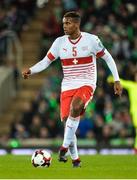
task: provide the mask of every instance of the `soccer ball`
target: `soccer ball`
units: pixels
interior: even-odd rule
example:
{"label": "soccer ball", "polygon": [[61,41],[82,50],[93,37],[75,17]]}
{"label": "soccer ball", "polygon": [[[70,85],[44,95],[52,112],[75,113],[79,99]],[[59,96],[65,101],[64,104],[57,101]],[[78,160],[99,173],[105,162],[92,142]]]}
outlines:
{"label": "soccer ball", "polygon": [[49,167],[51,163],[52,157],[51,159],[51,155],[48,151],[44,150],[37,150],[32,154],[31,161],[33,166],[36,167]]}

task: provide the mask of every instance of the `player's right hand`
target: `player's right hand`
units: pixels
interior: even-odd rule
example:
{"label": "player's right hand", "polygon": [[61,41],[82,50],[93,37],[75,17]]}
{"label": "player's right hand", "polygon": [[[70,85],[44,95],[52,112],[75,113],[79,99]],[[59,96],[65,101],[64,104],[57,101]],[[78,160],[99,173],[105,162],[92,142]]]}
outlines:
{"label": "player's right hand", "polygon": [[24,79],[28,79],[29,78],[31,74],[31,70],[29,69],[27,69],[22,72],[22,76]]}

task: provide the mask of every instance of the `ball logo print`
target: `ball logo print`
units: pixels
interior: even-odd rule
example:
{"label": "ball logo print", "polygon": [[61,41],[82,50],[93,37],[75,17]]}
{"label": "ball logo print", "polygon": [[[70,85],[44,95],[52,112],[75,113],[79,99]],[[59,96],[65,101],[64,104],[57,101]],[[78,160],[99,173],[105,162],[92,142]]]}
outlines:
{"label": "ball logo print", "polygon": [[34,167],[49,167],[51,164],[51,159],[52,161],[51,155],[48,151],[44,150],[35,150],[37,151],[33,151],[35,152],[33,153],[31,158],[31,162]]}

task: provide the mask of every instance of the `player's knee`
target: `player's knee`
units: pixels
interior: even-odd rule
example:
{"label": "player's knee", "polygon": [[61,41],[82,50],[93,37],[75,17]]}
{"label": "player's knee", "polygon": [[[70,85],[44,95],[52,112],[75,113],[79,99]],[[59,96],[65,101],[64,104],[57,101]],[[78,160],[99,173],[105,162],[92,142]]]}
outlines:
{"label": "player's knee", "polygon": [[72,103],[70,110],[70,114],[72,117],[76,117],[79,116],[84,107],[84,104],[82,103]]}
{"label": "player's knee", "polygon": [[81,105],[78,104],[74,106],[72,104],[71,108],[71,112],[79,112],[81,108]]}

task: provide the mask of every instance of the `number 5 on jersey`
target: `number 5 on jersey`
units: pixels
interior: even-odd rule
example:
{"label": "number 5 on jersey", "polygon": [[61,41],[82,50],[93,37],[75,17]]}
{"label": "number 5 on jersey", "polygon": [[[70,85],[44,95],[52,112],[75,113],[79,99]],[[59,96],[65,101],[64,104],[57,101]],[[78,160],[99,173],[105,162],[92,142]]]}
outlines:
{"label": "number 5 on jersey", "polygon": [[72,54],[74,57],[77,56],[77,49],[76,48],[78,47],[72,47]]}

